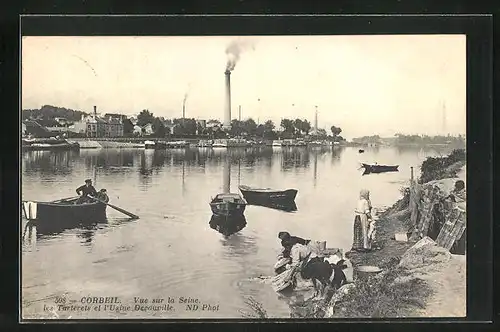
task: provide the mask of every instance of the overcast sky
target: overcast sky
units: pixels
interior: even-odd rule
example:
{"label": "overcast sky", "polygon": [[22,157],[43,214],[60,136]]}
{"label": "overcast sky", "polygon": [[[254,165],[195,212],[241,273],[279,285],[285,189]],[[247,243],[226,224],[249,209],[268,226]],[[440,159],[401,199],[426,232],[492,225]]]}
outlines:
{"label": "overcast sky", "polygon": [[22,43],[22,109],[38,108],[46,104],[91,112],[94,104],[100,113],[119,112],[130,116],[148,108],[156,116],[171,118],[182,116],[182,102],[187,92],[186,117],[223,120],[224,102],[224,73],[228,56],[225,51],[231,43],[239,43],[242,51],[231,76],[232,104],[232,118],[238,118],[238,105],[242,106],[242,120],[251,117],[261,123],[270,118],[278,126],[281,118],[305,118],[314,123],[314,105],[318,106],[319,127],[329,130],[332,125],[341,126],[343,137],[350,138],[365,135],[391,136],[398,132],[413,134],[464,134],[466,130],[466,43],[464,35],[377,36],[266,36],[244,37],[24,37]]}

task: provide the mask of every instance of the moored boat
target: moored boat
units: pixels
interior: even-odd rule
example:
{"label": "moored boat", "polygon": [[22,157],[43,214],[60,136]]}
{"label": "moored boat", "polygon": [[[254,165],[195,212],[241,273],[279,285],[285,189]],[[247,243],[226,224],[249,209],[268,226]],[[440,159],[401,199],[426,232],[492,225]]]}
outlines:
{"label": "moored boat", "polygon": [[167,147],[167,143],[166,142],[156,141],[146,140],[144,143],[144,148],[147,149],[156,149],[154,150],[164,149]]}
{"label": "moored boat", "polygon": [[242,215],[244,212],[247,204],[245,200],[237,193],[222,193],[217,195],[211,200],[210,205],[213,214],[221,216],[227,216]]}
{"label": "moored boat", "polygon": [[365,174],[371,173],[375,173],[390,172],[398,171],[398,169],[399,165],[384,165],[372,164],[368,164],[362,163],[362,166],[365,170]]}
{"label": "moored boat", "polygon": [[294,201],[299,190],[293,189],[280,190],[268,188],[260,188],[252,187],[244,185],[240,185],[239,189],[245,199],[249,204],[260,203],[267,203],[279,201]]}
{"label": "moored boat", "polygon": [[78,198],[66,200],[58,200],[50,202],[28,201],[22,201],[22,209],[26,218],[30,221],[36,221],[37,224],[42,222],[57,223],[59,222],[68,223],[95,222],[106,218],[106,209],[107,205],[100,202],[91,202],[79,204],[75,204]]}
{"label": "moored boat", "polygon": [[22,149],[25,150],[64,150],[79,149],[80,145],[77,143],[71,143],[64,139],[22,139]]}

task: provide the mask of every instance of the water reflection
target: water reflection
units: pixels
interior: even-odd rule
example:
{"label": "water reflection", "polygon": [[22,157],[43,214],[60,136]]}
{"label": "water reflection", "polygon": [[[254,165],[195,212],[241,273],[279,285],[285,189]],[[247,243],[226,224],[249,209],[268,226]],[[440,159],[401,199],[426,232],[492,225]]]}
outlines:
{"label": "water reflection", "polygon": [[43,175],[68,175],[72,173],[73,169],[73,161],[78,155],[78,151],[24,151],[22,154],[22,170],[32,173],[37,173]]}
{"label": "water reflection", "polygon": [[101,220],[89,223],[84,223],[68,220],[63,221],[65,222],[40,222],[35,224],[36,226],[37,236],[57,235],[67,230],[72,229],[81,229],[89,232],[92,231],[92,234],[86,233],[82,236],[90,242],[94,231],[100,225],[107,225],[107,219]]}
{"label": "water reflection", "polygon": [[250,256],[256,254],[258,251],[258,249],[255,238],[250,236],[244,235],[240,233],[236,233],[231,236],[225,236],[221,241],[222,245],[226,250],[224,253],[225,256],[230,259],[234,259],[238,257]]}
{"label": "water reflection", "polygon": [[213,214],[209,222],[210,227],[225,236],[228,237],[242,230],[246,225],[246,219],[244,215],[237,215],[229,217],[221,216]]}

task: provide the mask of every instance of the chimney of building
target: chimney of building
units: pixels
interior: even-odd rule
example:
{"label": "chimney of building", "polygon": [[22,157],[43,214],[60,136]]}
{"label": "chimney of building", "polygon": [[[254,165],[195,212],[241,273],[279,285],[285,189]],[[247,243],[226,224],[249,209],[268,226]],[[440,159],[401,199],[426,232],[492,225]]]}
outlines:
{"label": "chimney of building", "polygon": [[97,113],[97,107],[95,106],[93,106],[94,112],[94,117],[96,117]]}
{"label": "chimney of building", "polygon": [[230,80],[230,76],[231,72],[229,70],[225,70],[225,89],[226,94],[224,118],[223,129],[228,130],[231,128],[231,101]]}

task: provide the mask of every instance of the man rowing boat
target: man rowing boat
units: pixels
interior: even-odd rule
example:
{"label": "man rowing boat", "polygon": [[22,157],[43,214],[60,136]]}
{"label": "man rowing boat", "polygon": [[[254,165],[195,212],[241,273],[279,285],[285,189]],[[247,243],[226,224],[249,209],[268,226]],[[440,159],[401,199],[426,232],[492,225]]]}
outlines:
{"label": "man rowing boat", "polygon": [[97,193],[96,189],[93,187],[91,179],[87,179],[86,181],[85,179],[85,184],[81,186],[76,189],[77,194],[81,197],[77,200],[76,204],[80,204],[88,202],[90,202],[93,200],[88,196],[92,196],[96,197]]}

